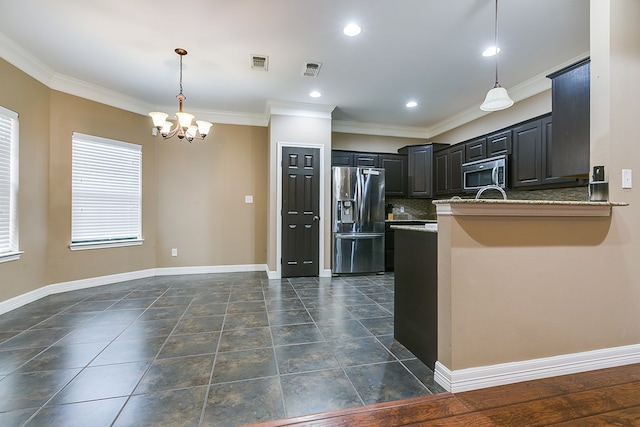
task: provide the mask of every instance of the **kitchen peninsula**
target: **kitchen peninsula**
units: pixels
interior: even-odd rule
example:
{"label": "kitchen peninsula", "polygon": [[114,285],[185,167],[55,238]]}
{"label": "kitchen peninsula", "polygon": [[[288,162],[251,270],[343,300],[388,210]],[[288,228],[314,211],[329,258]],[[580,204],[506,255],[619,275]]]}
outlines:
{"label": "kitchen peninsula", "polygon": [[601,286],[584,288],[584,283],[593,283],[593,274],[606,277],[606,265],[602,256],[609,235],[624,234],[624,230],[611,229],[613,208],[626,203],[497,200],[461,200],[436,200],[438,218],[437,265],[438,323],[436,379],[445,389],[456,392],[554,375],[572,370],[591,370],[603,356],[594,352],[599,348],[590,338],[595,330],[601,337],[607,321],[596,315],[601,302],[616,285],[603,280]]}

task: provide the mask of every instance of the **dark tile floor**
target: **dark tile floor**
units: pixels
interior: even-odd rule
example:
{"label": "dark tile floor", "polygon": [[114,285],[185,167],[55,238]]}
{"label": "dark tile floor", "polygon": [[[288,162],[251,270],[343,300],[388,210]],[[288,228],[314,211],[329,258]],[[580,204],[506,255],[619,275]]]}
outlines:
{"label": "dark tile floor", "polygon": [[264,273],[236,273],[149,278],[52,295],[0,316],[0,426],[16,426],[234,426],[443,392],[433,380],[433,373],[393,338],[393,274],[326,279],[310,278],[268,280]]}

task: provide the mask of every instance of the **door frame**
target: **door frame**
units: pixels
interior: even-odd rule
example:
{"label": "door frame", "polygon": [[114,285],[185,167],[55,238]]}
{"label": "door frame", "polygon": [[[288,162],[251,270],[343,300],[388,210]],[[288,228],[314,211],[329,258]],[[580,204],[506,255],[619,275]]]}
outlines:
{"label": "door frame", "polygon": [[276,231],[276,270],[275,275],[270,274],[269,279],[278,279],[282,277],[282,264],[281,260],[282,256],[282,183],[283,179],[282,172],[283,167],[282,160],[283,147],[315,148],[319,150],[320,168],[319,211],[319,215],[321,219],[319,222],[319,230],[318,249],[319,253],[318,262],[318,273],[319,277],[331,277],[331,270],[324,269],[325,261],[324,251],[325,245],[325,225],[327,218],[324,217],[325,209],[325,157],[324,152],[325,148],[325,144],[284,142],[277,142],[277,158],[276,162],[277,168],[276,196],[278,213],[276,216],[277,220]]}

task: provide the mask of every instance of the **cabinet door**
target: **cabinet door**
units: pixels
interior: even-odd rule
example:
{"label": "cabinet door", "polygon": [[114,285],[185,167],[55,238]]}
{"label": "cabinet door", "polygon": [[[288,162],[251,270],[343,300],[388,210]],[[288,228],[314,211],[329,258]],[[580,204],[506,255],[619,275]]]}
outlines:
{"label": "cabinet door", "polygon": [[590,142],[590,67],[589,60],[584,60],[549,76],[552,80],[552,104],[553,138],[554,142],[551,155],[553,162],[553,176],[582,176],[587,177],[589,172]]}
{"label": "cabinet door", "polygon": [[334,150],[332,150],[332,166],[345,166],[349,167],[353,166],[353,152]]}
{"label": "cabinet door", "polygon": [[379,158],[378,154],[360,153],[355,152],[354,155],[354,166],[359,167],[379,167]]}
{"label": "cabinet door", "polygon": [[511,180],[513,188],[537,186],[542,183],[542,163],[541,120],[536,120],[513,128],[513,152],[511,170],[513,175]]}
{"label": "cabinet door", "polygon": [[448,163],[448,171],[449,193],[454,194],[462,193],[463,186],[462,169],[462,164],[464,163],[465,155],[465,144],[458,144],[449,150]]}
{"label": "cabinet door", "polygon": [[503,131],[487,136],[487,157],[510,154],[512,141],[511,142],[512,133],[511,129]]}
{"label": "cabinet door", "polygon": [[407,156],[396,154],[379,154],[379,161],[380,167],[385,169],[385,196],[396,196],[405,197],[407,193]]}
{"label": "cabinet door", "polygon": [[542,160],[542,183],[547,185],[564,184],[561,186],[581,185],[580,180],[576,178],[569,178],[557,177],[553,175],[553,152],[552,119],[550,116],[541,119],[541,124]]}
{"label": "cabinet door", "polygon": [[433,147],[430,145],[422,145],[418,146],[408,146],[408,172],[409,197],[422,198],[431,198],[433,194],[432,187],[432,173]]}
{"label": "cabinet door", "polygon": [[449,193],[450,182],[449,181],[449,164],[450,150],[446,149],[438,152],[434,154],[434,175],[435,179],[434,190],[434,195],[445,195]]}
{"label": "cabinet door", "polygon": [[487,141],[486,137],[482,137],[470,141],[465,144],[465,162],[470,162],[483,159],[487,157],[487,150],[486,152]]}

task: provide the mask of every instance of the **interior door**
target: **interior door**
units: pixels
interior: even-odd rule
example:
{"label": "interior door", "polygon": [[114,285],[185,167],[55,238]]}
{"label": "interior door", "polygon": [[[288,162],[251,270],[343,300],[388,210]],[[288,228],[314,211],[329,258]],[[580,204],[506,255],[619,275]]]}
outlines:
{"label": "interior door", "polygon": [[281,277],[291,277],[317,276],[319,272],[319,229],[320,153],[318,148],[283,147],[282,152],[282,196],[282,254]]}

